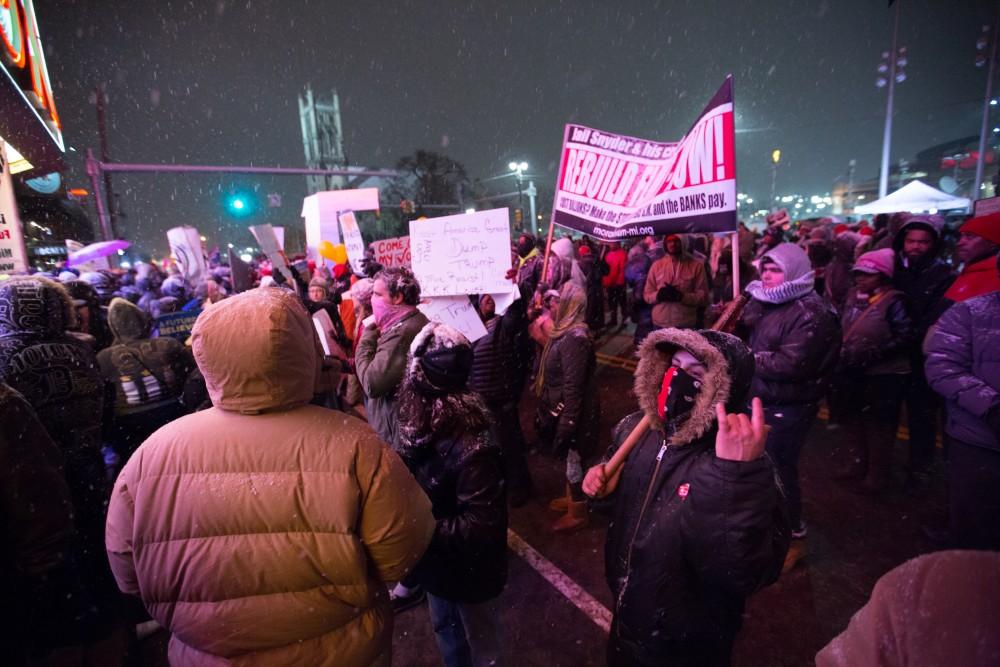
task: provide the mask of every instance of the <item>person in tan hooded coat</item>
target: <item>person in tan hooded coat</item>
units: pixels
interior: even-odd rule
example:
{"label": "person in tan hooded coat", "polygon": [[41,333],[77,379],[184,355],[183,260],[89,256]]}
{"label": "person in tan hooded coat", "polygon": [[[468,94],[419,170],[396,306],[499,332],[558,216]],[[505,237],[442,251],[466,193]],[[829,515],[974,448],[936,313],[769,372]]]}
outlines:
{"label": "person in tan hooded coat", "polygon": [[402,578],[424,553],[435,528],[430,502],[402,462],[363,421],[310,404],[318,362],[310,319],[298,298],[286,290],[263,288],[239,294],[202,313],[193,331],[193,351],[215,407],[173,421],[152,434],[133,455],[116,482],[107,520],[107,552],[120,590],[141,597],[152,617],[172,632],[168,655],[172,665],[389,665],[391,656],[392,614],[384,582]]}

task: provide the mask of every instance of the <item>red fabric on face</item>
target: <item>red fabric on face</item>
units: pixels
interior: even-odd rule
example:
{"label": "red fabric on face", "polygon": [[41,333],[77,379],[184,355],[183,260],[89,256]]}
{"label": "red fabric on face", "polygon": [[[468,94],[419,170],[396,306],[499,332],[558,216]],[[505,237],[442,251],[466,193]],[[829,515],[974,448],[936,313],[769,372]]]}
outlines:
{"label": "red fabric on face", "polygon": [[665,419],[666,409],[666,404],[670,391],[670,386],[677,371],[676,366],[670,366],[664,374],[662,385],[657,398],[657,409],[660,419]]}

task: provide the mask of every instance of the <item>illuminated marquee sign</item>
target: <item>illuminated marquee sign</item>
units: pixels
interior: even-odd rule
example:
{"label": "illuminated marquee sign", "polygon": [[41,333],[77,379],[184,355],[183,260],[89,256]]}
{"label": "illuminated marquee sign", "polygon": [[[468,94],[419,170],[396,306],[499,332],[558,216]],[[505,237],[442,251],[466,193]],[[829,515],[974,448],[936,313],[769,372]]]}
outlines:
{"label": "illuminated marquee sign", "polygon": [[[0,0],[0,69],[3,73],[0,77],[3,89],[0,93],[0,111],[5,117],[0,133],[34,165],[51,160],[57,147],[56,159],[65,149],[60,121],[54,101],[32,0]],[[44,129],[45,134],[40,133],[38,129]]]}

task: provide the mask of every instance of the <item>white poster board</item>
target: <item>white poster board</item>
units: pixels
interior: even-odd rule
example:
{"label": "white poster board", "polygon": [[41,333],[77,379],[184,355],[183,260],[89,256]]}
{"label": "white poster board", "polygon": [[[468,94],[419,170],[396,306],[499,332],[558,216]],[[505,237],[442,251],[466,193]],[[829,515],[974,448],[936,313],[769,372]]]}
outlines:
{"label": "white poster board", "polygon": [[378,188],[364,188],[351,190],[324,191],[305,197],[301,214],[305,221],[307,257],[319,263],[323,263],[323,258],[319,255],[318,246],[321,241],[328,241],[335,245],[341,242],[337,217],[339,212],[347,210],[356,211],[379,210]]}
{"label": "white poster board", "polygon": [[440,296],[491,293],[506,293],[510,291],[510,281],[505,277],[511,266],[511,251],[508,209],[503,208],[478,212],[409,222],[413,270],[420,284],[422,294],[428,296]]}
{"label": "white poster board", "polygon": [[269,223],[264,225],[250,226],[249,229],[256,239],[261,250],[271,260],[272,266],[280,272],[294,289],[296,286],[292,275],[285,262],[277,236],[273,228]]}
{"label": "white poster board", "polygon": [[371,247],[374,253],[375,261],[385,267],[411,267],[411,257],[410,236],[405,236],[380,240],[372,243]]}
{"label": "white poster board", "polygon": [[188,226],[182,226],[169,229],[167,235],[171,253],[176,261],[181,274],[190,285],[201,285],[208,276],[208,266],[199,232],[196,228]]}
{"label": "white poster board", "polygon": [[451,326],[461,332],[471,343],[486,335],[487,331],[478,314],[467,296],[451,296],[435,297],[420,304],[416,307],[431,321]]}
{"label": "white poster board", "polygon": [[323,308],[312,315],[312,320],[325,354],[342,360],[347,359],[347,355],[343,348],[335,341],[332,335],[334,328],[332,321],[328,313]]}
{"label": "white poster board", "polygon": [[271,226],[274,232],[277,239],[278,243],[280,249],[284,250],[285,246],[285,230],[283,226]]}
{"label": "white poster board", "polygon": [[2,139],[0,139],[0,162],[2,162],[2,176],[0,176],[0,273],[9,273],[24,272],[28,270],[27,254],[11,176]]}
{"label": "white poster board", "polygon": [[515,282],[507,293],[503,293],[491,294],[494,300],[496,314],[501,316],[505,314],[510,307],[516,300],[520,299],[520,289]]}
{"label": "white poster board", "polygon": [[365,247],[360,229],[353,211],[344,211],[338,216],[343,234],[343,238],[351,268],[355,271],[361,271],[365,257]]}

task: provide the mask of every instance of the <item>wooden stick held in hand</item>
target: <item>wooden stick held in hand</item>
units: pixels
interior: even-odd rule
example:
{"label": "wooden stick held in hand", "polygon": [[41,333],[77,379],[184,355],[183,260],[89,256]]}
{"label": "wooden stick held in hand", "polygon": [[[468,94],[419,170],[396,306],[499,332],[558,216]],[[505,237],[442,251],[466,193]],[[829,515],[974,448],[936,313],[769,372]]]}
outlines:
{"label": "wooden stick held in hand", "polygon": [[[588,477],[595,468],[601,468],[603,475],[604,483],[591,482],[597,487],[594,493],[587,493],[595,498],[605,495],[605,486],[619,474],[629,454],[642,439],[651,426],[651,421],[648,415],[644,414],[642,418],[625,440],[606,463],[595,466],[588,471]],[[714,325],[711,330],[732,330],[743,309],[749,301],[749,297],[744,293],[729,305]],[[585,479],[584,485],[586,490],[591,484]]]}

